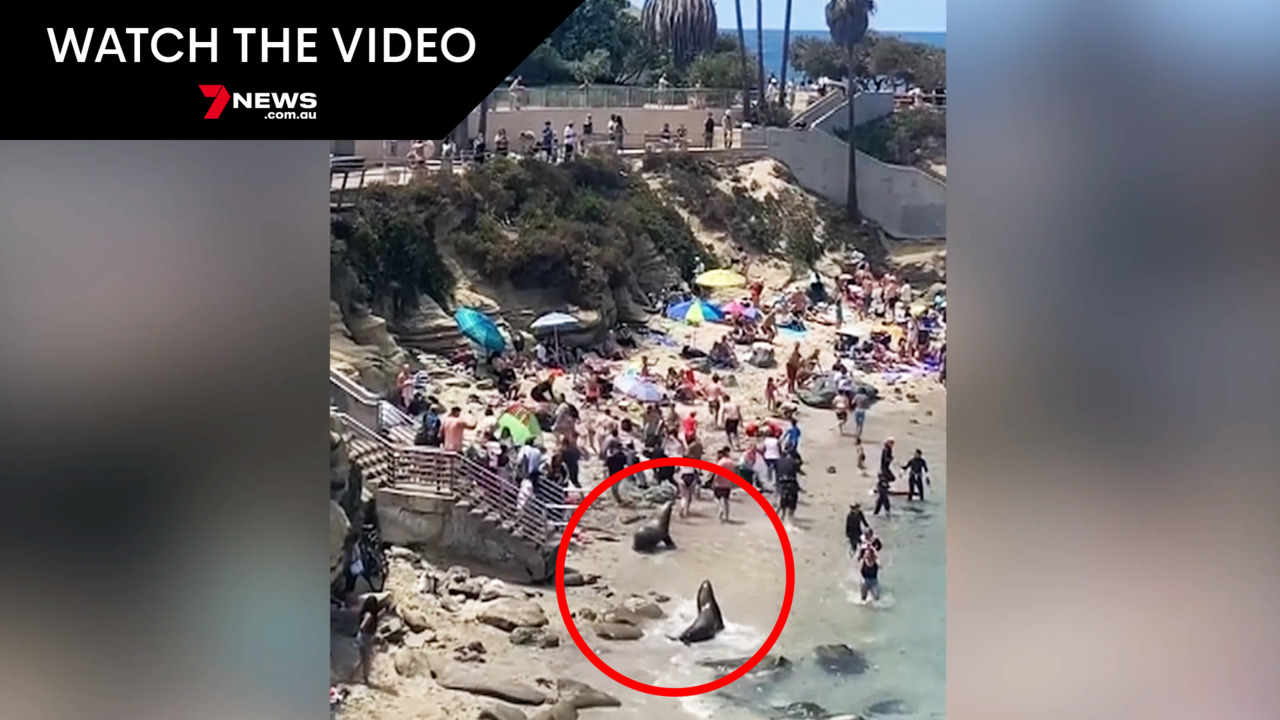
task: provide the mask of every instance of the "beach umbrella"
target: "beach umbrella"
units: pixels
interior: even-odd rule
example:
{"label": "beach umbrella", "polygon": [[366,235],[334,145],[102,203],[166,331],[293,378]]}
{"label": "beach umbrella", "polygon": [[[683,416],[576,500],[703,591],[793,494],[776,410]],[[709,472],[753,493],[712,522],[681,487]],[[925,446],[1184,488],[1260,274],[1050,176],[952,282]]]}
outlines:
{"label": "beach umbrella", "polygon": [[696,299],[675,304],[667,309],[667,317],[696,325],[703,322],[723,320],[724,314],[714,306],[701,299]]}
{"label": "beach umbrella", "polygon": [[628,372],[615,379],[614,384],[615,388],[626,395],[642,402],[660,402],[664,396],[662,389],[654,383],[644,380],[636,374]]}
{"label": "beach umbrella", "polygon": [[541,436],[542,430],[534,414],[526,411],[520,412],[513,412],[509,411],[498,417],[497,426],[501,432],[504,428],[511,438],[512,442],[518,445],[523,445],[531,438],[537,438]]}
{"label": "beach umbrella", "polygon": [[727,314],[739,317],[744,317],[750,320],[754,320],[758,318],[760,314],[759,309],[753,306],[743,304],[735,299],[721,308]]}
{"label": "beach umbrella", "polygon": [[496,325],[488,316],[473,308],[461,307],[455,313],[454,318],[462,334],[486,350],[492,352],[502,352],[506,347],[506,341]]}
{"label": "beach umbrella", "polygon": [[556,331],[575,329],[581,327],[581,323],[579,319],[569,314],[558,312],[552,312],[542,316],[537,319],[530,325],[530,329],[534,331],[547,331],[558,332]]}
{"label": "beach umbrella", "polygon": [[724,269],[718,269],[705,272],[697,276],[695,281],[698,286],[717,288],[732,287],[739,287],[746,284],[746,278],[740,274],[730,270]]}

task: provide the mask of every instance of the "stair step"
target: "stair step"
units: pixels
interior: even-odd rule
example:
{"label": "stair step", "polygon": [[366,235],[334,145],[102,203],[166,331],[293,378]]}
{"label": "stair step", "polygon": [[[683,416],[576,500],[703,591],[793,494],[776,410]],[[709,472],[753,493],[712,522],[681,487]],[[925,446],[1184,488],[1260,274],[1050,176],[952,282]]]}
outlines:
{"label": "stair step", "polygon": [[459,499],[455,501],[455,508],[465,510],[467,510],[473,507],[473,505],[469,500],[465,499]]}

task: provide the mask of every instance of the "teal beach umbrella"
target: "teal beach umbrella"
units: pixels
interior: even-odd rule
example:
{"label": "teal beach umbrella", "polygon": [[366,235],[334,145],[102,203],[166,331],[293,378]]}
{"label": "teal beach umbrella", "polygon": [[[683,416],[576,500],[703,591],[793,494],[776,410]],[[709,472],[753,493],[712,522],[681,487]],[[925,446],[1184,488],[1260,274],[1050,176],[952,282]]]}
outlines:
{"label": "teal beach umbrella", "polygon": [[462,334],[488,352],[503,352],[506,347],[506,341],[496,325],[488,316],[481,312],[472,308],[462,307],[455,312],[454,318]]}

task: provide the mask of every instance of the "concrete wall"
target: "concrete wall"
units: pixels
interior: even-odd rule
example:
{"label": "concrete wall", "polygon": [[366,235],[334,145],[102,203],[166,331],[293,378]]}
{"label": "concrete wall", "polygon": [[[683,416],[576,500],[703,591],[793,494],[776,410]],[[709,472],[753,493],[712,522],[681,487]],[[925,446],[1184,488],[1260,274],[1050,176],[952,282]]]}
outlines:
{"label": "concrete wall", "polygon": [[494,574],[518,582],[543,582],[554,574],[555,565],[554,547],[544,548],[523,538],[516,536],[489,522],[481,515],[457,508],[452,500],[416,491],[408,487],[392,488],[378,488],[376,500],[377,510],[383,540],[388,543],[410,547],[426,546],[446,555],[479,563]]}
{"label": "concrete wall", "polygon": [[[946,234],[946,188],[943,182],[915,168],[886,164],[859,151],[857,165],[858,200],[862,214],[880,225],[890,236],[907,239],[929,239],[944,238]],[[822,132],[769,128],[765,132],[769,155],[787,166],[802,187],[837,204],[844,205],[847,185],[848,145],[832,135]]]}
{"label": "concrete wall", "polygon": [[[854,112],[856,126],[891,114],[894,109],[894,96],[890,93],[860,93],[855,96]],[[848,126],[848,116],[847,103],[841,102],[840,104],[814,121],[810,129],[833,133],[837,130],[845,130]]]}

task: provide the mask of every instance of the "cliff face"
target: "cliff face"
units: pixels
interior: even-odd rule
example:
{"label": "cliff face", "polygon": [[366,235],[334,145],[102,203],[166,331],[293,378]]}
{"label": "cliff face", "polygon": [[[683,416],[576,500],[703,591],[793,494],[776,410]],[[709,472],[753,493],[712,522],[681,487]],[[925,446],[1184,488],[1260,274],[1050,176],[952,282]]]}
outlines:
{"label": "cliff face", "polygon": [[692,278],[700,268],[733,266],[770,279],[785,275],[788,264],[805,271],[829,254],[857,248],[874,259],[888,258],[873,229],[838,221],[839,211],[799,189],[781,166],[769,160],[722,168],[685,154],[658,154],[634,164],[615,159],[583,160],[561,167],[538,161],[489,163],[443,183],[432,177],[404,187],[376,187],[363,193],[352,216],[335,222],[331,244],[331,364],[373,390],[389,392],[408,351],[444,356],[468,345],[451,317],[457,305],[485,311],[509,332],[524,331],[539,315],[556,310],[574,313],[583,323],[582,331],[563,337],[568,342],[590,342],[618,323],[645,321],[666,289]]}

